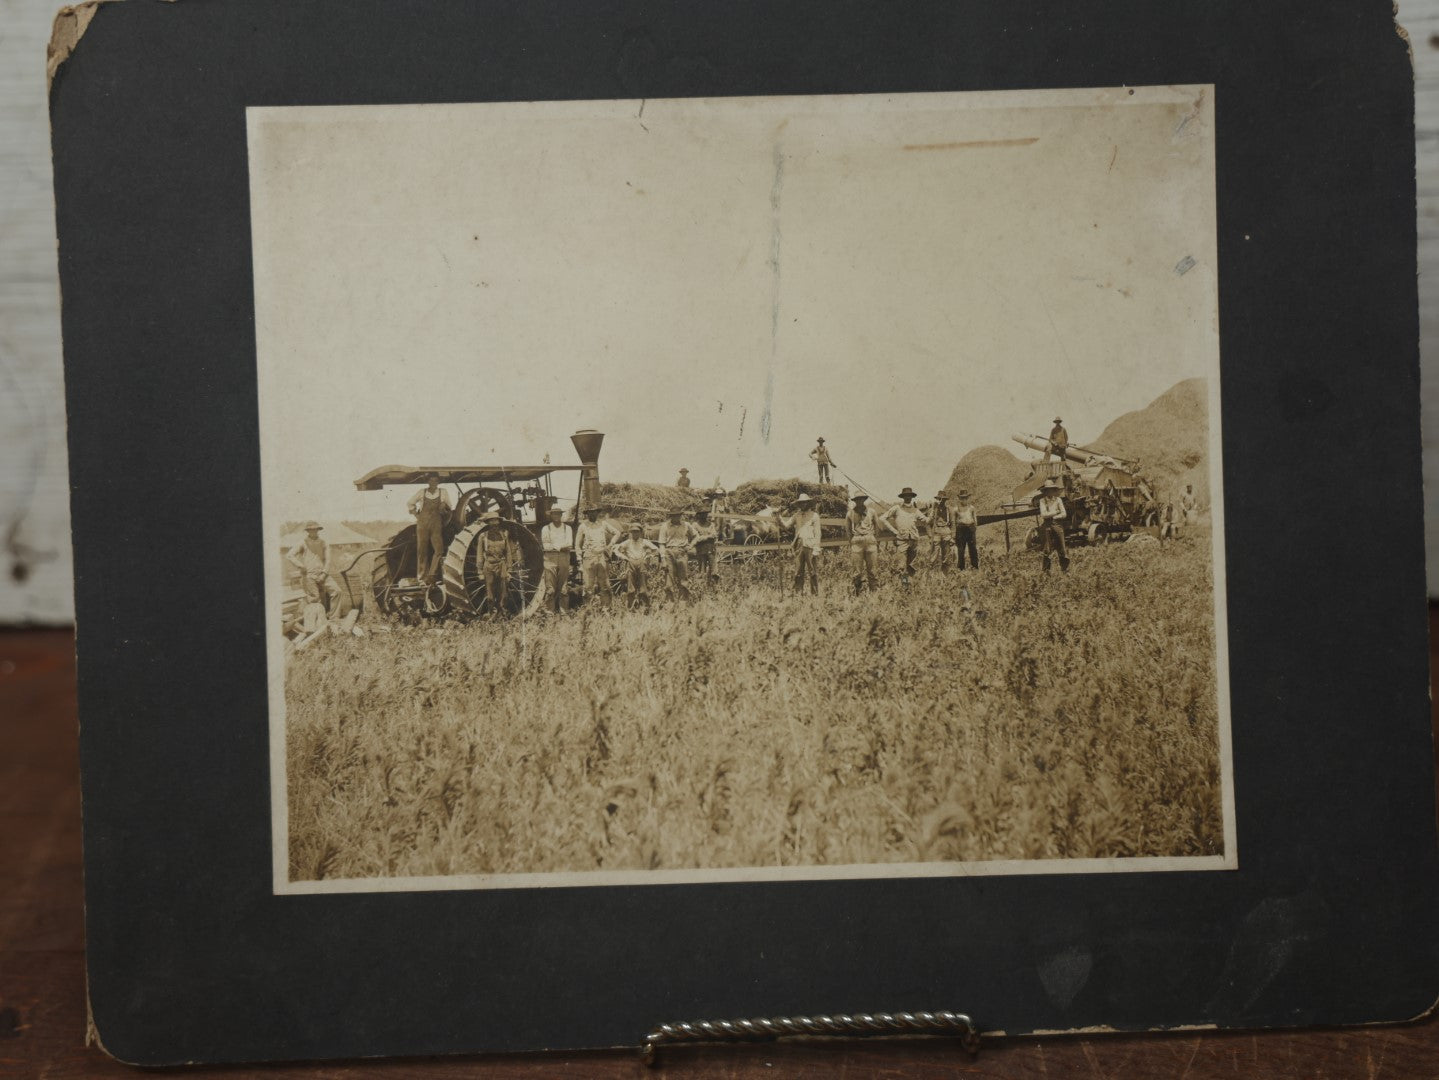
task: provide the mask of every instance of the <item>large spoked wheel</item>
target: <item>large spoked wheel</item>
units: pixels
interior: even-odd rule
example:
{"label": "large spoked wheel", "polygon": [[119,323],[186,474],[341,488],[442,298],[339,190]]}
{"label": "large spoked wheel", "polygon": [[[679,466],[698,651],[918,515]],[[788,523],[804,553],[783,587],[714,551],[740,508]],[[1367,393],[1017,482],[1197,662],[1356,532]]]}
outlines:
{"label": "large spoked wheel", "polygon": [[[462,529],[450,543],[444,561],[444,589],[450,610],[457,614],[487,614],[496,611],[494,599],[487,595],[480,555],[480,536],[484,526],[478,522]],[[501,523],[518,551],[518,557],[511,568],[500,613],[507,616],[536,614],[542,606],[545,591],[543,583],[543,550],[534,535],[518,523],[506,521]]]}

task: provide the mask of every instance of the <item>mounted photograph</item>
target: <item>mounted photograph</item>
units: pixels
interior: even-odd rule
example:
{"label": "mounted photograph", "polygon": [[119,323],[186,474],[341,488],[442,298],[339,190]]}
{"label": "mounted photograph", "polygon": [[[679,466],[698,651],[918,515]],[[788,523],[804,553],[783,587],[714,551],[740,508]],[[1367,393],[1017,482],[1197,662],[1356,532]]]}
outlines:
{"label": "mounted photograph", "polygon": [[282,893],[1229,869],[1236,868],[1225,604],[1213,87],[1146,86],[999,92],[248,108],[247,112],[266,595],[274,891]]}

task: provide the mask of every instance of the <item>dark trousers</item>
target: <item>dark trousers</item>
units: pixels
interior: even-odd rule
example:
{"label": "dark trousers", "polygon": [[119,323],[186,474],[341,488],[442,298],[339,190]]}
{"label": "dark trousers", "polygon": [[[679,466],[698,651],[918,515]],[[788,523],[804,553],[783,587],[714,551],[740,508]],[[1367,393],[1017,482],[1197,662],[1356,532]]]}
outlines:
{"label": "dark trousers", "polygon": [[795,592],[802,592],[806,577],[808,577],[812,594],[818,595],[818,581],[816,553],[807,546],[800,546],[795,548],[795,572],[794,587]]}
{"label": "dark trousers", "polygon": [[444,550],[443,537],[443,523],[439,514],[429,514],[421,512],[416,524],[416,537],[417,553],[416,576],[430,584],[435,580]]}
{"label": "dark trousers", "polygon": [[968,553],[970,565],[977,570],[979,564],[976,537],[977,530],[975,526],[967,525],[960,525],[956,527],[955,540],[959,569],[965,569],[966,563],[966,550]]}
{"label": "dark trousers", "polygon": [[1043,564],[1043,569],[1048,572],[1051,568],[1051,550],[1057,551],[1062,571],[1067,571],[1070,563],[1065,542],[1063,528],[1061,524],[1054,522],[1045,522],[1040,524],[1040,535]]}
{"label": "dark trousers", "polygon": [[828,484],[830,481],[830,467],[828,463],[820,462],[818,465],[818,482],[822,484]]}

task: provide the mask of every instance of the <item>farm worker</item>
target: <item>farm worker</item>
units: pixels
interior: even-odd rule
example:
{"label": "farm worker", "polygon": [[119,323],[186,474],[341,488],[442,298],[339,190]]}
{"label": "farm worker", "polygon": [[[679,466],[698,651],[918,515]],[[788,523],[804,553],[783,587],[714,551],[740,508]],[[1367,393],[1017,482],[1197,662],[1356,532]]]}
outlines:
{"label": "farm worker", "polygon": [[667,586],[671,595],[677,594],[687,600],[692,598],[686,584],[688,556],[695,548],[699,536],[695,527],[684,520],[682,511],[672,510],[669,514],[669,521],[661,525],[658,536],[659,547],[663,554],[662,562],[665,569]]}
{"label": "farm worker", "polygon": [[642,604],[648,609],[649,598],[646,586],[647,580],[646,565],[651,555],[660,555],[660,549],[653,543],[644,538],[642,526],[636,521],[628,526],[628,538],[613,546],[612,551],[626,566],[626,586],[630,594],[630,605],[632,609]]}
{"label": "farm worker", "polygon": [[541,531],[541,542],[545,562],[544,577],[547,591],[546,603],[549,610],[556,613],[569,608],[568,583],[573,543],[573,535],[569,526],[564,523],[562,507],[554,506],[549,509],[549,522]]}
{"label": "farm worker", "polygon": [[917,494],[907,485],[899,495],[902,502],[891,507],[880,519],[904,545],[905,559],[905,567],[904,572],[906,581],[914,574],[914,562],[918,549],[919,536],[918,525],[928,523],[928,518],[913,504]]}
{"label": "farm worker", "polygon": [[584,510],[586,520],[579,525],[575,540],[575,546],[581,569],[584,596],[607,606],[612,598],[609,576],[608,560],[611,546],[619,537],[618,531],[607,522],[599,522],[600,507],[590,506]]}
{"label": "farm worker", "polygon": [[427,486],[416,493],[407,503],[408,510],[416,519],[416,576],[427,584],[433,584],[436,579],[440,560],[444,551],[443,526],[449,519],[452,507],[448,491],[439,487],[440,474],[432,471],[426,475]]}
{"label": "farm worker", "polygon": [[795,571],[794,592],[802,593],[806,576],[809,580],[811,594],[818,595],[817,561],[822,549],[820,516],[814,508],[814,501],[807,493],[800,493],[795,500],[793,522],[794,533]]}
{"label": "farm worker", "polygon": [[948,505],[948,493],[941,489],[935,494],[930,516],[930,534],[938,548],[938,560],[941,570],[947,573],[951,567],[951,557],[954,544],[954,513]]}
{"label": "farm worker", "polygon": [[865,584],[871,590],[877,589],[877,556],[879,517],[873,509],[867,507],[868,495],[858,494],[853,497],[854,508],[846,515],[846,530],[850,540],[850,546],[854,587],[856,595],[863,591]]}
{"label": "farm worker", "polygon": [[319,537],[322,527],[318,522],[311,520],[304,524],[305,537],[287,553],[287,561],[300,571],[306,603],[319,603],[327,605],[331,614],[338,617],[341,613],[341,591],[328,572],[328,544]]}
{"label": "farm worker", "polygon": [[675,483],[675,486],[682,489],[687,489],[691,486],[691,482],[688,476],[688,468],[680,468],[678,477]]}
{"label": "farm worker", "polygon": [[962,489],[957,496],[958,504],[954,510],[955,542],[958,568],[964,571],[966,550],[973,568],[978,569],[978,557],[976,539],[978,521],[971,494],[967,489]]}
{"label": "farm worker", "polygon": [[830,467],[833,463],[829,452],[825,445],[825,440],[822,436],[817,438],[817,444],[808,456],[817,463],[819,484],[830,484]]}
{"label": "farm worker", "polygon": [[1186,484],[1185,491],[1180,500],[1180,507],[1182,512],[1184,524],[1191,525],[1197,523],[1198,511],[1198,500],[1193,491],[1192,484]]}
{"label": "farm worker", "polygon": [[1057,550],[1062,571],[1067,572],[1070,564],[1064,537],[1064,523],[1067,513],[1060,491],[1060,485],[1051,478],[1043,483],[1038,504],[1040,540],[1044,572],[1051,571],[1051,548]]}
{"label": "farm worker", "polygon": [[1161,542],[1166,539],[1178,540],[1180,535],[1178,517],[1174,503],[1166,500],[1160,511],[1161,530],[1160,535]]}
{"label": "farm worker", "polygon": [[493,614],[503,613],[508,597],[508,587],[510,572],[516,556],[513,540],[505,529],[498,513],[492,510],[483,516],[484,527],[478,539],[478,557],[486,594],[486,603]]}
{"label": "farm worker", "polygon": [[[1069,440],[1067,432],[1063,426],[1061,417],[1057,416],[1054,419],[1054,424],[1049,435],[1049,442],[1054,453],[1057,458],[1064,460]],[[1050,459],[1050,451],[1046,450],[1044,457],[1045,462]]]}
{"label": "farm worker", "polygon": [[695,536],[696,569],[712,582],[718,580],[716,569],[716,547],[718,536],[716,528],[710,521],[710,510],[701,510],[696,513]]}

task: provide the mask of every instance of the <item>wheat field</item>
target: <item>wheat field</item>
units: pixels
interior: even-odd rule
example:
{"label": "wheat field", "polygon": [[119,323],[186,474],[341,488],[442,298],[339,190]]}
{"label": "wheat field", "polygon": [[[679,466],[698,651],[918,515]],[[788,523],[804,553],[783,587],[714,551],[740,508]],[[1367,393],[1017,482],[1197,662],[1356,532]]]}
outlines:
{"label": "wheat field", "polygon": [[845,559],[826,554],[819,598],[786,593],[787,561],[724,568],[724,580],[692,603],[658,601],[649,613],[587,608],[558,618],[436,627],[372,626],[370,637],[324,640],[287,660],[285,745],[290,879],[693,868],[779,867],[960,860],[1217,855],[1224,851],[1211,564],[1207,536],[1196,533],[1176,544],[1127,544],[1076,550],[1071,573],[1044,576],[1034,554],[988,555],[981,570],[947,575],[927,570],[904,588],[892,559],[880,592],[852,597]]}

